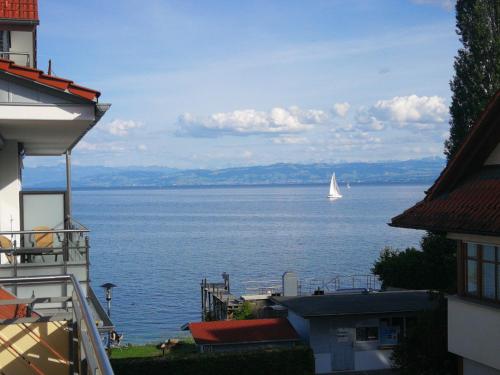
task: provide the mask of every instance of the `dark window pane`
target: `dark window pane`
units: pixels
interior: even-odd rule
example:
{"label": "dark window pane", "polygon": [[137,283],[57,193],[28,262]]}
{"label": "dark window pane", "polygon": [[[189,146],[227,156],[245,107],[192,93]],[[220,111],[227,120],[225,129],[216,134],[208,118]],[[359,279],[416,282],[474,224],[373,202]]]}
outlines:
{"label": "dark window pane", "polygon": [[482,276],[482,294],[484,298],[493,299],[495,298],[495,264],[491,263],[483,263]]}
{"label": "dark window pane", "polygon": [[477,256],[477,244],[467,243],[467,256],[470,257],[476,258]]}
{"label": "dark window pane", "polygon": [[483,260],[488,261],[495,261],[495,246],[485,245],[483,247]]}
{"label": "dark window pane", "polygon": [[500,300],[500,264],[498,264],[496,265],[497,269],[497,287],[496,298]]}
{"label": "dark window pane", "polygon": [[470,294],[477,294],[478,290],[477,289],[477,261],[473,260],[468,260],[467,263],[467,292]]}
{"label": "dark window pane", "polygon": [[378,334],[379,332],[378,327],[357,327],[356,330],[356,340],[359,341],[374,341],[378,340]]}

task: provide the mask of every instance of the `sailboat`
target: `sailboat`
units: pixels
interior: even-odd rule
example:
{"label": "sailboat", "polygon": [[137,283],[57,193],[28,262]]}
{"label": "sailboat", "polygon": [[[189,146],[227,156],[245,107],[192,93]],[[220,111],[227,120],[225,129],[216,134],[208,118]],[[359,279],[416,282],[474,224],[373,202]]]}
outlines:
{"label": "sailboat", "polygon": [[347,181],[346,188],[348,189],[352,188],[351,187],[350,183],[348,182]]}
{"label": "sailboat", "polygon": [[342,197],[342,194],[341,196],[340,191],[337,182],[336,183],[335,173],[333,173],[331,179],[330,183],[330,187],[329,191],[328,198],[333,199],[337,199]]}

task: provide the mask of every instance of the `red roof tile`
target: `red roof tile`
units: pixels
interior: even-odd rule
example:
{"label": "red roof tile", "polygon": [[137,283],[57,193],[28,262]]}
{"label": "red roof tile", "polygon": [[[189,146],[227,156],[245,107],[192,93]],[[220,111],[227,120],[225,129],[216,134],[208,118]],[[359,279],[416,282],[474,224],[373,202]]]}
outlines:
{"label": "red roof tile", "polygon": [[[26,317],[27,307],[26,305],[0,305],[0,319],[11,319],[23,317]],[[11,300],[17,298],[8,292],[4,289],[0,287],[0,300]]]}
{"label": "red roof tile", "polygon": [[25,20],[38,22],[39,18],[38,13],[38,9],[37,0],[0,0],[0,19]]}
{"label": "red roof tile", "polygon": [[10,60],[0,59],[0,73],[1,71],[20,77],[25,78],[52,88],[64,91],[88,100],[97,100],[100,95],[98,91],[74,84],[73,81],[45,74],[42,71],[28,67],[17,65]]}
{"label": "red roof tile", "polygon": [[407,210],[402,214],[392,219],[392,226],[450,232],[495,235],[500,234],[500,167],[485,167],[482,171],[465,182],[450,192],[429,200],[425,200]]}
{"label": "red roof tile", "polygon": [[298,335],[290,324],[287,319],[279,318],[271,319],[236,320],[226,321],[219,321],[192,323],[189,324],[189,328],[194,339],[197,344],[220,344],[260,342],[285,341],[294,341],[299,339]]}
{"label": "red roof tile", "polygon": [[392,219],[391,226],[439,231],[480,234],[498,236],[500,232],[500,166],[484,166],[486,160],[500,142],[500,90],[494,96],[470,131],[460,148],[428,192],[424,200]]}

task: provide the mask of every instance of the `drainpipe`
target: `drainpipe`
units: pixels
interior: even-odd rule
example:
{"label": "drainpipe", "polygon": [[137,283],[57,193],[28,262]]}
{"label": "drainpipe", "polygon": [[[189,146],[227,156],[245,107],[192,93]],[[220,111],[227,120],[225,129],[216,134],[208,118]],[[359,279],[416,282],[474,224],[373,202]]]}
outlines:
{"label": "drainpipe", "polygon": [[71,203],[72,205],[71,198],[72,194],[71,187],[71,151],[67,150],[65,155],[66,157],[66,211],[67,215],[66,216],[66,226],[65,224],[66,229],[70,229],[69,226],[70,226],[71,218]]}

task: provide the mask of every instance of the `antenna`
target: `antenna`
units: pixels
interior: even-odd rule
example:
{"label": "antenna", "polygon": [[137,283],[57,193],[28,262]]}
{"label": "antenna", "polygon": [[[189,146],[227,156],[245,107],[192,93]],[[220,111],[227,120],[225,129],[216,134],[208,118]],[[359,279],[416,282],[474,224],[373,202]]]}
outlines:
{"label": "antenna", "polygon": [[48,74],[49,76],[52,75],[52,61],[53,60],[49,59],[48,64]]}

